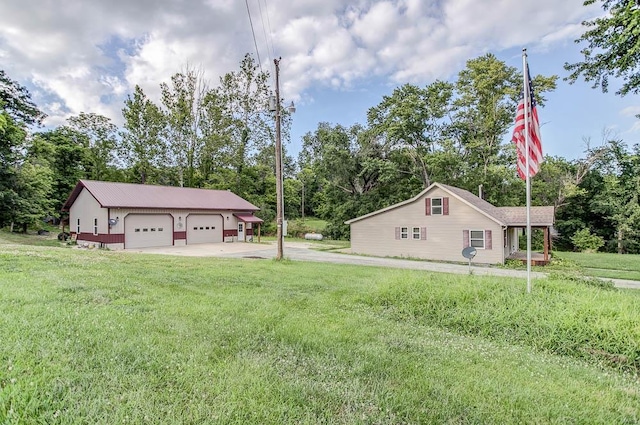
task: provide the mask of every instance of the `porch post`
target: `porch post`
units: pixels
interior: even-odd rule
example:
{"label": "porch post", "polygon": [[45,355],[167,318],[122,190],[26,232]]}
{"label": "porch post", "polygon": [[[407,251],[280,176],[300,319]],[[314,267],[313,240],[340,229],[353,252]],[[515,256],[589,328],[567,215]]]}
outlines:
{"label": "porch post", "polygon": [[261,235],[261,223],[258,223],[258,243],[260,243]]}
{"label": "porch post", "polygon": [[549,229],[548,227],[544,227],[544,261],[548,263],[549,257]]}

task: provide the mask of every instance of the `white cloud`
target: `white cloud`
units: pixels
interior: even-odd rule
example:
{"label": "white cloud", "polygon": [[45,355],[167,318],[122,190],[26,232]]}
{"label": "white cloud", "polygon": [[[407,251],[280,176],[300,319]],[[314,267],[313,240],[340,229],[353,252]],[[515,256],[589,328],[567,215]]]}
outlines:
{"label": "white cloud", "polygon": [[[469,59],[482,53],[529,45],[544,48],[573,39],[581,32],[580,21],[596,13],[594,8],[584,8],[581,0],[529,0],[520,2],[516,8],[510,0],[479,1],[475,0],[422,1],[418,0],[303,0],[292,2],[280,0],[265,1],[249,0],[258,47],[265,69],[272,69],[273,43],[276,55],[282,55],[283,97],[314,102],[304,92],[317,85],[345,89],[376,76],[395,83],[411,82],[425,83],[437,78],[448,78]],[[59,1],[7,0],[0,15],[0,55],[10,77],[35,86],[34,98],[50,115],[51,124],[81,111],[107,114],[119,124],[123,98],[138,84],[155,100],[159,100],[159,85],[187,63],[202,67],[213,84],[226,72],[234,71],[246,52],[255,52],[245,3],[231,0],[210,0],[185,3],[166,0]]]}
{"label": "white cloud", "polygon": [[624,108],[620,111],[620,115],[627,117],[633,117],[639,114],[640,114],[640,106],[636,105],[634,106],[629,106]]}

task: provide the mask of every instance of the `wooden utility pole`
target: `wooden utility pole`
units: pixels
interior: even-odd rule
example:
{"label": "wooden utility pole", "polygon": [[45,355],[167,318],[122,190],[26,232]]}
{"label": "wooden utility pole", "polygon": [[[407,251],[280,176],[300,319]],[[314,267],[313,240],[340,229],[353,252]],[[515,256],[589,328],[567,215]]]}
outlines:
{"label": "wooden utility pole", "polygon": [[275,160],[276,172],[276,196],[277,200],[276,211],[277,237],[277,247],[276,260],[281,260],[283,257],[283,198],[282,175],[282,158],[281,135],[281,120],[279,86],[279,63],[281,58],[274,59],[275,69],[275,108],[276,130]]}

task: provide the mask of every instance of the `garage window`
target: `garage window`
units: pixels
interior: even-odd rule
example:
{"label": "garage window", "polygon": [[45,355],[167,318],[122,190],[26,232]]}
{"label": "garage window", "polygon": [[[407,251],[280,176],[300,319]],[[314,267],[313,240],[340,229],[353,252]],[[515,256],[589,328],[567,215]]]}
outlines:
{"label": "garage window", "polygon": [[96,218],[94,218],[93,233],[94,235],[98,235],[98,219]]}
{"label": "garage window", "polygon": [[157,229],[159,230],[157,231],[162,232],[163,230],[163,228],[161,227]]}

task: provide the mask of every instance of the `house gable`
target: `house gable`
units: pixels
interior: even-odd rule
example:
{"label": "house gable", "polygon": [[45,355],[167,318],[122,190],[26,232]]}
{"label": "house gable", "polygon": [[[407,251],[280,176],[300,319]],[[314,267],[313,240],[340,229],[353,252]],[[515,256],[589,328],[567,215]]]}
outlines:
{"label": "house gable", "polygon": [[[503,261],[503,252],[495,241],[502,233],[502,224],[495,219],[439,185],[435,184],[410,200],[348,222],[351,226],[352,252],[381,256],[388,256],[418,258],[447,261],[462,261],[461,251],[465,246],[465,231],[477,235],[480,230],[484,237],[484,246],[478,250],[476,261],[486,263],[497,263]],[[440,213],[434,214],[433,205],[428,206],[434,199],[442,199]],[[447,214],[443,212],[446,198]]]}
{"label": "house gable", "polygon": [[347,224],[351,224],[356,222],[362,220],[417,202],[424,202],[425,215],[427,215],[427,204],[431,202],[426,199],[439,198],[443,199],[443,205],[446,198],[446,211],[448,216],[450,207],[449,206],[451,198],[456,198],[481,214],[501,225],[505,224],[501,213],[498,208],[468,192],[469,191],[438,183],[434,183],[414,197],[410,199],[370,213],[344,222]]}

